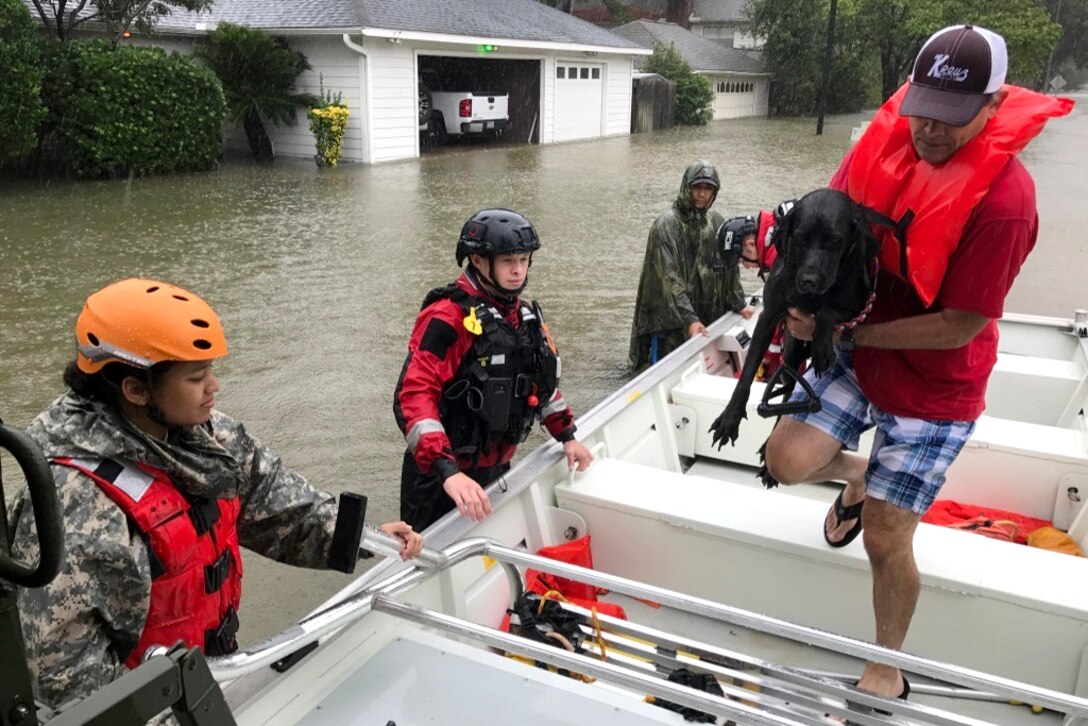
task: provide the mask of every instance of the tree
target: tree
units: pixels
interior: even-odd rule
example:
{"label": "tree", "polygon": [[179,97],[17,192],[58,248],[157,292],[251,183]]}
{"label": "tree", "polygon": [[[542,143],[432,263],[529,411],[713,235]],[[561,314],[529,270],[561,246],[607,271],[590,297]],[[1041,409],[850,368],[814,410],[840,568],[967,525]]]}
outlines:
{"label": "tree", "polygon": [[667,0],[665,19],[687,29],[690,25],[690,17],[692,13],[694,4],[693,0]]}
{"label": "tree", "polygon": [[[624,0],[599,0],[607,12],[610,18],[608,25],[620,25],[628,22],[636,17],[627,10]],[[573,14],[575,6],[584,9],[592,10],[593,0],[538,0],[543,4],[556,8],[568,14]],[[595,18],[590,22],[600,23]]]}
{"label": "tree", "polygon": [[143,32],[150,32],[157,20],[169,14],[176,9],[198,12],[209,10],[215,0],[31,0],[47,30],[63,41],[70,38],[73,30],[82,24],[93,21],[105,25],[111,37],[111,42],[115,45],[132,26]]}
{"label": "tree", "polygon": [[0,0],[0,162],[21,156],[31,151],[36,145],[36,132],[38,123],[45,113],[40,97],[41,71],[36,36],[36,29],[27,9],[20,0]]}
{"label": "tree", "polygon": [[[937,28],[931,12],[918,12],[925,4],[925,0],[914,2],[906,0],[866,0],[859,9],[859,25],[872,40],[879,64],[881,99],[887,99],[901,86],[910,72],[915,56],[927,37]],[[927,20],[922,20],[927,16],[931,17]]]}
{"label": "tree", "polygon": [[1053,67],[1070,64],[1078,68],[1085,68],[1088,64],[1088,0],[1045,0],[1043,3],[1051,18],[1061,25],[1062,35],[1054,51]]}
{"label": "tree", "polygon": [[870,0],[862,0],[860,14],[869,36],[873,39],[881,64],[882,98],[887,98],[904,82],[911,71],[916,54],[928,37],[941,28],[962,23],[970,23],[991,29],[1006,38],[1009,56],[1008,82],[1031,86],[1038,82],[1050,52],[1057,42],[1061,28],[1051,21],[1045,9],[1034,3],[1020,0]]}
{"label": "tree", "polygon": [[211,34],[208,43],[197,49],[196,56],[206,62],[220,79],[226,95],[229,121],[243,125],[254,158],[259,161],[271,161],[274,155],[271,143],[262,120],[262,116],[277,125],[295,125],[297,107],[310,108],[320,102],[314,95],[293,93],[292,88],[297,77],[311,67],[304,55],[289,48],[285,40],[255,29],[224,22]]}
{"label": "tree", "polygon": [[544,4],[558,9],[570,15],[573,11],[574,0],[539,0]]}
{"label": "tree", "polygon": [[[752,0],[748,9],[753,34],[765,39],[763,53],[767,68],[775,80],[776,92],[774,103],[778,112],[787,115],[807,115],[815,112],[823,71],[829,4],[822,2],[787,0]],[[875,84],[876,67],[859,18],[858,3],[862,0],[839,0],[838,11],[825,108],[828,113],[855,112],[872,100],[871,86]]]}
{"label": "tree", "polygon": [[1035,3],[1022,0],[959,0],[948,4],[954,13],[960,5],[960,12],[956,15],[946,15],[949,24],[960,22],[974,23],[990,29],[1004,37],[1008,46],[1009,60],[1008,82],[1026,86],[1039,86],[1048,58],[1061,37],[1061,26],[1053,22],[1045,9]]}
{"label": "tree", "polygon": [[[1009,53],[1008,82],[1035,86],[1040,80],[1051,50],[1057,44],[1061,29],[1035,0],[841,0],[829,98],[829,111],[857,111],[863,103],[886,99],[904,82],[911,71],[915,57],[926,39],[940,28],[968,22],[991,29],[1005,37]],[[820,62],[814,54],[815,39],[826,26],[826,0],[799,2],[792,0],[751,0],[748,10],[756,33],[767,38],[763,56],[779,87],[779,108],[784,114],[808,113]],[[879,99],[874,98],[870,83],[879,88]],[[1084,0],[1063,0],[1067,2],[1084,4]],[[830,98],[840,98],[839,104],[831,103]]]}
{"label": "tree", "polygon": [[714,93],[709,80],[704,76],[693,71],[672,44],[667,46],[655,42],[653,54],[644,62],[641,70],[650,73],[656,73],[677,83],[676,116],[676,123],[687,125],[704,125],[713,117],[712,104]]}

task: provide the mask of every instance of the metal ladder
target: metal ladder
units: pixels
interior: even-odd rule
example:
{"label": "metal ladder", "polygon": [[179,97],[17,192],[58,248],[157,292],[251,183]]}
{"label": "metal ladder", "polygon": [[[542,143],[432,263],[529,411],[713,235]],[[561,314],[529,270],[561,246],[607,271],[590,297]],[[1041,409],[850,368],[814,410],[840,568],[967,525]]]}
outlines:
{"label": "metal ladder", "polygon": [[[597,630],[590,612],[564,605],[579,616],[592,655],[574,653],[398,600],[395,596],[439,572],[474,556],[487,556],[502,564],[510,582],[512,602],[524,592],[517,566],[529,567],[710,619],[854,657],[886,663],[953,686],[928,687],[931,693],[983,700],[1013,701],[1034,704],[1066,715],[1062,726],[1088,726],[1088,699],[917,656],[631,580],[534,555],[479,536],[455,543],[441,551],[425,550],[413,564],[369,588],[308,617],[285,631],[245,651],[211,660],[211,671],[218,681],[232,680],[256,671],[376,610],[510,653],[517,654],[741,724],[760,726],[819,726],[846,721],[861,726],[908,723],[947,726],[976,726],[986,721],[910,701],[885,698],[856,689],[834,675],[790,667],[607,616],[597,615],[605,655],[596,644]],[[715,676],[726,697],[721,697],[665,680],[667,674],[680,667]],[[397,556],[401,541],[368,527],[362,547],[375,553]]]}

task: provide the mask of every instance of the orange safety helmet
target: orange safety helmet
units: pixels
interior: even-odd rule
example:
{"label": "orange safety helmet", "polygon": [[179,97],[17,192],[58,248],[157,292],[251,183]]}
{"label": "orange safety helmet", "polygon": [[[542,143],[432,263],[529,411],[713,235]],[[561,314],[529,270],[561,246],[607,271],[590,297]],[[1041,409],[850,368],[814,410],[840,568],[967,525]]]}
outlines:
{"label": "orange safety helmet", "polygon": [[227,345],[221,324],[214,310],[201,298],[179,287],[156,281],[131,278],[114,283],[92,294],[87,300],[76,324],[78,368],[85,373],[95,374],[110,362],[119,362],[145,370],[162,361],[203,361],[219,358],[227,354]]}

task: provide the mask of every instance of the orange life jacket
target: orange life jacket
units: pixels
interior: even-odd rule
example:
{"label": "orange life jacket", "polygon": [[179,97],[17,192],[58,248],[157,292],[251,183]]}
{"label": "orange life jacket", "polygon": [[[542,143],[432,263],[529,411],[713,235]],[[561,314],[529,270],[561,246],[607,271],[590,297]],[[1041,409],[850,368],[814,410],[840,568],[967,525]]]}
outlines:
{"label": "orange life jacket", "polygon": [[936,299],[951,256],[959,242],[970,216],[1010,158],[1017,155],[1042,129],[1048,119],[1068,114],[1074,105],[1070,99],[1050,97],[1019,87],[1006,85],[1007,96],[981,133],[958,150],[951,159],[937,167],[919,159],[913,146],[908,118],[899,115],[899,108],[909,84],[904,84],[879,110],[854,149],[848,173],[847,194],[860,203],[896,221],[911,220],[899,234],[882,228],[881,267],[912,285],[926,307]]}
{"label": "orange life jacket", "polygon": [[76,469],[91,478],[126,515],[147,543],[152,573],[150,604],[144,628],[136,646],[125,658],[125,665],[132,669],[138,666],[149,649],[155,646],[171,646],[180,639],[189,647],[200,646],[207,655],[223,655],[236,650],[237,612],[241,596],[242,563],[236,527],[241,505],[237,498],[188,500],[175,488],[166,472],[143,464],[123,464],[107,459],[54,458],[53,463]]}

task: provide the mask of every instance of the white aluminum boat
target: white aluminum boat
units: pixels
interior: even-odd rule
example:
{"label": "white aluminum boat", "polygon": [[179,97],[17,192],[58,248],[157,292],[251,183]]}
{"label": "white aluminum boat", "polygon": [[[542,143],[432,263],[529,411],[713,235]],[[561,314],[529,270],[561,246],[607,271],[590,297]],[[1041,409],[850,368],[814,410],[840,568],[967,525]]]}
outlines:
{"label": "white aluminum boat", "polygon": [[[710,327],[710,339],[692,340],[601,403],[579,421],[579,436],[597,457],[588,472],[569,474],[558,445],[550,442],[526,457],[490,492],[495,513],[479,526],[450,514],[428,531],[428,551],[411,567],[387,557],[299,625],[245,652],[213,661],[212,668],[239,724],[684,724],[681,715],[645,702],[650,694],[740,724],[909,723],[924,724],[1088,724],[1088,560],[925,524],[920,525],[914,544],[923,590],[903,654],[872,647],[871,576],[860,539],[844,549],[827,548],[820,528],[838,487],[834,483],[763,490],[756,477],[757,451],[774,423],[755,415],[763,384],[755,384],[737,447],[714,448],[707,430],[730,397],[752,322],[730,313]],[[1000,322],[1000,354],[988,391],[986,415],[950,472],[942,497],[1052,520],[1088,549],[1088,428],[1083,410],[1088,400],[1088,315],[1079,310],[1075,321],[1011,315]],[[498,627],[520,584],[516,568],[530,566],[568,576],[580,570],[530,553],[590,533],[596,574],[581,578],[611,590],[604,600],[623,604],[629,621],[602,617],[599,632],[586,614],[587,654],[575,654],[501,632]],[[898,664],[910,675],[914,691],[908,701],[891,701],[858,692],[850,686],[868,657]],[[722,698],[665,681],[680,666],[713,674],[725,690]],[[597,678],[590,684],[504,657],[513,651]],[[319,638],[321,645],[281,674],[266,665]]]}

